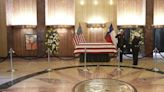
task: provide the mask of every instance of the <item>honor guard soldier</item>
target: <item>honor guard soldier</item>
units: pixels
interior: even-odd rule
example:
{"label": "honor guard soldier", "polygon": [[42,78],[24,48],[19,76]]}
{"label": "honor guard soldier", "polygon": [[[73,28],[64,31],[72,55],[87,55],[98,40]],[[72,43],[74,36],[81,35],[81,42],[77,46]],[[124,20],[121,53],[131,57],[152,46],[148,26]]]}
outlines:
{"label": "honor guard soldier", "polygon": [[117,38],[118,39],[117,48],[120,48],[121,52],[120,50],[120,56],[119,59],[120,57],[120,62],[124,61],[123,60],[123,56],[124,48],[127,46],[125,44],[126,40],[125,42],[125,37],[123,29],[120,29],[120,32],[117,34],[115,38]]}
{"label": "honor guard soldier", "polygon": [[133,65],[137,65],[138,63],[138,53],[140,49],[140,47],[139,43],[141,40],[139,33],[135,33],[134,36],[133,40],[132,41],[132,47],[133,61]]}

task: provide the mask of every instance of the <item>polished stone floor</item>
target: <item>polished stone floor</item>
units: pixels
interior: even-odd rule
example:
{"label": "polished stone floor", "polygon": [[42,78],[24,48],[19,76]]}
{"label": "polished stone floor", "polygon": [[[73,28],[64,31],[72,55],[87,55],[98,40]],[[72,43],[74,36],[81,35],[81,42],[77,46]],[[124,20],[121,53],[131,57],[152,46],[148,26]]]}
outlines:
{"label": "polished stone floor", "polygon": [[94,79],[86,80],[79,83],[74,86],[73,91],[74,92],[136,92],[136,89],[134,87],[127,83],[126,82],[114,79],[106,78],[100,78],[96,79],[96,78]]}
{"label": "polished stone floor", "polygon": [[[30,59],[18,58],[13,58],[14,68],[17,71],[13,72],[7,72],[10,68],[10,64],[9,60],[5,60],[4,62],[0,63],[0,91],[3,92],[71,92],[75,91],[73,90],[80,82],[89,80],[98,79],[108,79],[121,81],[126,83],[130,85],[135,88],[137,92],[164,92],[164,61],[163,59],[159,59],[157,63],[156,67],[160,69],[160,72],[155,72],[151,69],[155,67],[155,61],[151,58],[144,58],[139,60],[139,64],[136,66],[132,65],[132,60],[130,59],[125,59],[122,64],[120,62],[121,67],[119,68],[117,67],[118,63],[116,58],[112,58],[110,62],[89,62],[87,63],[87,67],[88,71],[83,71],[87,69],[84,68],[84,63],[79,62],[79,58],[69,60],[65,59],[53,58],[52,57],[50,63],[47,62],[47,58]],[[47,69],[52,69],[52,71],[47,71]],[[98,90],[94,92],[105,92],[103,91],[98,91]],[[115,91],[108,91],[110,92],[114,92]],[[118,91],[121,92],[126,92],[124,91]],[[91,92],[89,91],[84,91],[87,92]],[[78,91],[81,92],[83,91]]]}

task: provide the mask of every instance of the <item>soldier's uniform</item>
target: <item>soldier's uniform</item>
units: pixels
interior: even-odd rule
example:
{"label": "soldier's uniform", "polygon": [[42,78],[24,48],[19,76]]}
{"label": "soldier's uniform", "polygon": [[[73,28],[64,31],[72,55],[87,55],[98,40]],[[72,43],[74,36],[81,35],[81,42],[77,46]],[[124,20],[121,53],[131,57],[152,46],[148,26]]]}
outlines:
{"label": "soldier's uniform", "polygon": [[141,40],[139,36],[135,36],[133,40],[132,41],[132,47],[133,61],[133,65],[137,65],[138,63],[138,53],[140,49],[140,47],[139,43]]}
{"label": "soldier's uniform", "polygon": [[124,61],[123,60],[123,54],[125,46],[125,41],[126,43],[123,31],[119,34],[117,34],[115,38],[117,38],[118,39],[117,48],[120,48],[121,52],[120,51],[120,56],[119,59],[120,57],[120,62]]}

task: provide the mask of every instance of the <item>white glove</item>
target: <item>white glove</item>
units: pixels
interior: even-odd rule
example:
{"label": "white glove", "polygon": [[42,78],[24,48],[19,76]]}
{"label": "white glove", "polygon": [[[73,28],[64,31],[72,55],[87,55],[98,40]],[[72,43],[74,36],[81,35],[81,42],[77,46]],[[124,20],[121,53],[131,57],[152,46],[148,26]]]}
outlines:
{"label": "white glove", "polygon": [[130,52],[132,52],[132,49],[130,49]]}

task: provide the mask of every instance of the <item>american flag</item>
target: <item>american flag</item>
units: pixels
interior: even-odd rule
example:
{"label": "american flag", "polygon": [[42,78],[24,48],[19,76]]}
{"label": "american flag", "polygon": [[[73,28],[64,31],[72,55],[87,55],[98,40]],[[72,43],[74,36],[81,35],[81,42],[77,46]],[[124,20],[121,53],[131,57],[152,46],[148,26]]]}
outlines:
{"label": "american flag", "polygon": [[75,35],[73,39],[74,44],[75,46],[79,44],[80,43],[85,43],[86,42],[83,34],[81,26],[79,24],[79,26]]}

